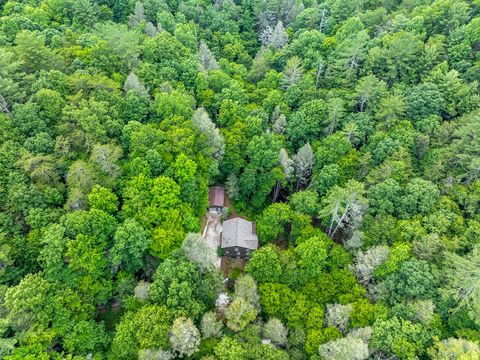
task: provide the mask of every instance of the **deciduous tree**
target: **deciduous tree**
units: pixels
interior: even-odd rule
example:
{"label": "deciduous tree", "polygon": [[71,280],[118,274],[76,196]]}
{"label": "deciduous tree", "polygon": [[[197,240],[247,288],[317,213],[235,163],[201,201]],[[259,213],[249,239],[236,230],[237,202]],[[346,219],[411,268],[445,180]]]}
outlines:
{"label": "deciduous tree", "polygon": [[200,342],[200,334],[198,330],[193,323],[191,319],[181,317],[176,319],[173,323],[169,339],[172,349],[179,357],[187,357],[198,351],[198,349]]}
{"label": "deciduous tree", "polygon": [[279,319],[274,318],[270,318],[263,327],[263,336],[267,339],[271,340],[275,344],[282,346],[284,346],[287,342],[288,330]]}
{"label": "deciduous tree", "polygon": [[277,282],[282,272],[282,270],[279,258],[273,246],[272,245],[268,245],[262,247],[258,250],[254,252],[251,258],[246,267],[246,271],[252,275],[258,282]]}
{"label": "deciduous tree", "polygon": [[236,298],[228,307],[225,312],[225,316],[227,320],[227,326],[232,330],[236,332],[243,330],[250,322],[254,321],[257,315],[257,311],[254,306],[242,298]]}
{"label": "deciduous tree", "polygon": [[201,330],[203,338],[207,339],[215,337],[220,337],[222,334],[223,323],[218,317],[216,313],[211,311],[205,313],[202,317],[201,324]]}

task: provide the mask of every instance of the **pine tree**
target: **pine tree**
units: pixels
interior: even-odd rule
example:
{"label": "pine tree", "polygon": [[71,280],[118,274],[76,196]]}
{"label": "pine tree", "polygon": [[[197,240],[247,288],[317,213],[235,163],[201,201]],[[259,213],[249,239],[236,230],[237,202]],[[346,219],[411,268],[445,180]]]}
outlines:
{"label": "pine tree", "polygon": [[476,245],[470,253],[463,257],[453,253],[448,253],[445,255],[446,259],[446,267],[444,271],[447,282],[442,293],[447,297],[451,296],[455,301],[457,309],[463,309],[467,310],[471,318],[480,326],[480,245]]}
{"label": "pine tree", "polygon": [[296,189],[298,190],[300,186],[305,184],[310,177],[314,162],[315,159],[313,151],[309,143],[307,143],[299,149],[298,153],[294,156],[293,161],[295,170],[295,174],[297,178],[297,182]]}
{"label": "pine tree", "polygon": [[202,71],[215,70],[219,68],[219,66],[216,60],[214,55],[209,48],[207,44],[203,41],[201,41],[199,47],[198,58],[199,56],[200,66]]}
{"label": "pine tree", "polygon": [[130,73],[127,77],[124,83],[124,87],[123,87],[125,92],[132,91],[136,93],[137,95],[142,96],[148,96],[148,91],[143,83],[137,76],[134,72],[130,72]]}
{"label": "pine tree", "polygon": [[9,106],[5,98],[0,94],[0,111],[2,111],[8,115],[9,116],[11,116],[11,112],[10,111]]}
{"label": "pine tree", "polygon": [[134,28],[138,26],[143,22],[146,21],[145,12],[144,6],[142,2],[138,1],[135,4],[135,6],[134,13],[130,15],[129,24],[129,26]]}
{"label": "pine tree", "polygon": [[159,30],[153,23],[149,22],[148,22],[145,27],[145,32],[146,32],[148,36],[153,37],[159,32]]}
{"label": "pine tree", "polygon": [[283,134],[287,125],[287,123],[286,118],[284,114],[280,114],[273,124],[272,128],[273,132],[279,134]]}
{"label": "pine tree", "polygon": [[[288,154],[286,150],[282,148],[279,152],[279,162],[282,169],[286,181],[291,181],[292,177],[293,177],[294,171],[293,160],[289,158]],[[282,180],[278,180],[276,183],[273,196],[273,202],[274,204],[277,200],[282,186]]]}
{"label": "pine tree", "polygon": [[173,354],[168,351],[167,351],[160,349],[140,349],[138,355],[138,360],[171,360],[174,358]]}
{"label": "pine tree", "polygon": [[233,200],[237,200],[239,197],[239,191],[238,177],[234,174],[230,174],[227,178],[225,186],[226,186],[226,191],[229,198]]}
{"label": "pine tree", "polygon": [[142,280],[135,286],[134,293],[135,297],[141,301],[144,301],[148,299],[148,297],[150,285],[149,283]]}
{"label": "pine tree", "polygon": [[389,248],[385,246],[377,246],[370,248],[364,252],[360,251],[356,258],[353,266],[357,279],[361,284],[366,285],[370,282],[373,277],[374,271],[376,267],[380,265],[387,260],[389,252]]}
{"label": "pine tree", "polygon": [[198,108],[194,113],[192,117],[192,122],[194,127],[204,134],[207,139],[208,145],[212,148],[213,152],[213,157],[217,160],[221,160],[224,154],[225,148],[225,142],[223,137],[215,126],[215,125],[210,119],[208,114],[204,108]]}
{"label": "pine tree", "polygon": [[288,37],[283,26],[283,24],[280,20],[276,25],[274,29],[272,31],[268,40],[268,45],[272,46],[277,50],[281,49],[288,41]]}
{"label": "pine tree", "polygon": [[288,88],[298,83],[301,79],[303,74],[303,70],[300,58],[295,55],[288,60],[283,73],[282,83],[284,88]]}
{"label": "pine tree", "polygon": [[328,135],[329,135],[336,131],[339,122],[344,115],[345,111],[344,103],[341,98],[333,98],[328,101],[327,105],[328,113],[327,117],[328,119],[328,125],[326,131]]}
{"label": "pine tree", "polygon": [[363,219],[364,214],[367,209],[368,202],[364,197],[365,192],[363,184],[351,179],[344,187],[335,186],[334,188],[330,189],[323,200],[323,206],[318,213],[328,228],[328,236],[333,237],[341,228],[351,233],[359,226]]}
{"label": "pine tree", "polygon": [[328,342],[320,345],[319,349],[319,353],[323,359],[328,360],[363,360],[368,358],[369,354],[368,343],[367,343],[361,339],[351,336],[347,336],[347,337],[334,340]]}
{"label": "pine tree", "polygon": [[287,180],[291,180],[293,175],[294,175],[294,162],[293,160],[289,158],[287,151],[283,148],[281,148],[279,154],[279,161],[284,173]]}

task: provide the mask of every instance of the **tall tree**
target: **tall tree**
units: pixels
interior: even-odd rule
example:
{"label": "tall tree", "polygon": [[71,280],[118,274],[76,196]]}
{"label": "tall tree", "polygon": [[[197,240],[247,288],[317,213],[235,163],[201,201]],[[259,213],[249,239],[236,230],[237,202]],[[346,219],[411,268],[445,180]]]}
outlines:
{"label": "tall tree", "polygon": [[283,74],[282,82],[283,86],[287,89],[292,86],[298,84],[303,74],[303,68],[301,63],[301,59],[298,57],[291,57],[288,61],[284,69]]}
{"label": "tall tree", "polygon": [[274,318],[270,318],[265,324],[263,328],[263,333],[264,337],[272,341],[273,343],[281,346],[286,345],[287,341],[288,330],[279,319]]}
{"label": "tall tree", "polygon": [[181,317],[176,319],[173,323],[169,340],[173,351],[180,357],[188,357],[197,352],[200,342],[200,334],[198,330],[193,323],[191,319]]}
{"label": "tall tree", "polygon": [[110,251],[111,264],[114,269],[124,268],[128,271],[135,272],[143,265],[143,258],[151,243],[151,238],[139,223],[133,219],[126,219],[124,223],[118,227],[114,237],[114,243]]}
{"label": "tall tree", "polygon": [[309,178],[314,164],[315,157],[312,149],[309,143],[307,143],[298,150],[297,154],[293,158],[293,162],[295,169],[295,174],[297,178],[297,182],[296,189],[298,190],[301,185],[305,185]]}
{"label": "tall tree", "polygon": [[363,184],[351,179],[344,187],[336,186],[329,190],[323,201],[324,207],[318,212],[328,230],[328,235],[332,237],[341,229],[345,231],[352,231],[360,225],[367,207],[368,201],[364,197],[365,192]]}
{"label": "tall tree", "polygon": [[192,122],[194,127],[198,129],[201,133],[205,135],[208,145],[212,150],[212,154],[214,158],[220,161],[224,155],[225,149],[225,142],[223,137],[220,133],[218,128],[216,128],[214,124],[210,119],[208,114],[204,108],[198,108],[194,113],[192,117]]}
{"label": "tall tree", "polygon": [[199,47],[198,54],[199,52],[199,60],[200,62],[201,70],[206,71],[211,70],[215,70],[219,68],[219,66],[213,54],[206,43],[203,41],[201,41]]}
{"label": "tall tree", "polygon": [[236,298],[228,307],[225,312],[225,316],[227,320],[227,326],[232,330],[236,332],[243,330],[250,322],[254,321],[257,315],[257,311],[254,306],[242,298]]}
{"label": "tall tree", "polygon": [[443,289],[443,293],[447,296],[452,296],[456,303],[456,309],[466,309],[474,321],[480,325],[480,311],[479,307],[480,301],[480,246],[477,245],[468,255],[463,257],[452,253],[447,253],[444,271],[446,285]]}
{"label": "tall tree", "polygon": [[214,337],[220,337],[222,334],[223,323],[218,317],[216,313],[212,311],[206,313],[202,316],[201,325],[201,330],[203,338],[207,338],[206,339]]}

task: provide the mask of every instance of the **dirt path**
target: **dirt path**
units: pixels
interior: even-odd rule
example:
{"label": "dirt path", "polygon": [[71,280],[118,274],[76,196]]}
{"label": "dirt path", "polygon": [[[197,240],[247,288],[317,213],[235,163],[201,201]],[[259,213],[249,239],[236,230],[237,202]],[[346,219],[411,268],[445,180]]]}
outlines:
{"label": "dirt path", "polygon": [[[206,224],[202,236],[205,240],[207,245],[214,250],[215,254],[217,254],[217,249],[220,244],[220,240],[222,229],[221,218],[220,214],[212,212],[208,212],[206,215]],[[215,266],[220,269],[221,262],[221,258],[217,255],[216,256]]]}

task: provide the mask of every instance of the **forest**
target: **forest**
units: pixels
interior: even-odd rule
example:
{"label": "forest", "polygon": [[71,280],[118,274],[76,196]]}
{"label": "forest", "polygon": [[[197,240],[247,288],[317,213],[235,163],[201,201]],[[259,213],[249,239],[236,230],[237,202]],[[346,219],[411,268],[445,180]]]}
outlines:
{"label": "forest", "polygon": [[[11,360],[290,360],[479,360],[480,351],[480,0],[0,0],[0,359]],[[209,199],[209,186],[224,185],[229,201],[222,214],[234,213],[255,223],[259,246],[240,266],[216,269],[211,260],[222,252],[207,247],[202,235]]]}

